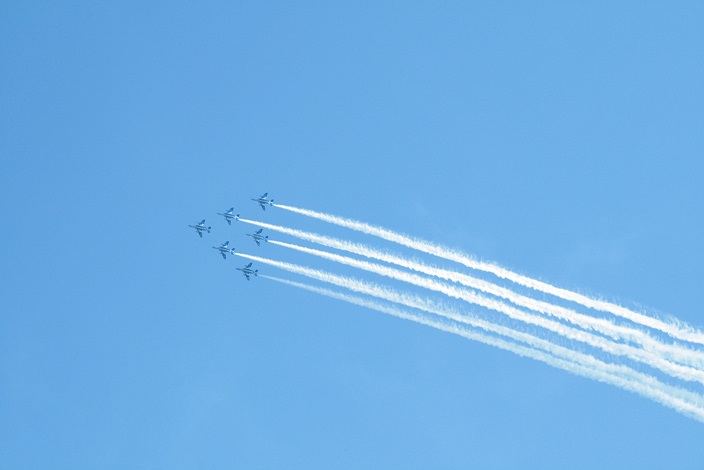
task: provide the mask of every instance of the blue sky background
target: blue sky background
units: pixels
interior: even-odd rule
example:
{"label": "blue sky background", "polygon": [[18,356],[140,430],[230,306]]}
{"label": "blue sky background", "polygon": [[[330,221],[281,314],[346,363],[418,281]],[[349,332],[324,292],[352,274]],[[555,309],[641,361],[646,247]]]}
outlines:
{"label": "blue sky background", "polygon": [[[583,4],[498,2],[159,2],[146,3],[3,2],[0,6],[0,205],[5,223],[0,238],[0,466],[4,468],[656,468],[701,469],[704,465],[704,425],[638,396],[466,340],[261,279],[248,283],[234,269],[241,259],[222,260],[209,246],[228,240],[239,250],[313,265],[313,260],[269,245],[258,249],[244,234],[250,226],[229,226],[214,214],[234,205],[243,216],[363,240],[355,235],[275,209],[263,213],[249,199],[267,191],[278,201],[356,218],[452,246],[551,283],[658,311],[704,328],[704,249],[704,132],[704,6],[699,2],[587,2]],[[187,226],[205,217],[213,232],[200,241]]]}

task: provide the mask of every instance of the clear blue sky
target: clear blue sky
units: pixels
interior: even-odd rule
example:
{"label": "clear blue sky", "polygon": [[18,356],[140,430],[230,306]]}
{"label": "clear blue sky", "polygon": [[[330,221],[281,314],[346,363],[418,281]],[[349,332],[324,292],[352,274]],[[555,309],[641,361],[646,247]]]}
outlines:
{"label": "clear blue sky", "polygon": [[[0,206],[5,224],[0,236],[0,467],[29,469],[220,468],[580,468],[704,469],[704,426],[641,397],[479,344],[261,279],[248,283],[234,269],[241,259],[222,260],[209,246],[229,240],[238,250],[307,263],[312,260],[269,245],[258,249],[244,234],[250,227],[228,225],[214,214],[233,206],[244,215],[316,231],[341,232],[276,209],[262,213],[249,199],[266,191],[282,202],[352,217],[452,246],[556,284],[668,314],[704,328],[704,210],[704,6],[699,2],[537,2],[213,2],[4,2],[0,7]],[[206,217],[214,231],[201,240],[186,226]]]}

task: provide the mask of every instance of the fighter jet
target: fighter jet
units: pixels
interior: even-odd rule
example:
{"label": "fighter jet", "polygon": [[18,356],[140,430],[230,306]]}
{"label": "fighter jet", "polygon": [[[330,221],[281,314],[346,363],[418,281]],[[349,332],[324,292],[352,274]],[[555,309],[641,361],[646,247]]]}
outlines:
{"label": "fighter jet", "polygon": [[261,235],[261,233],[263,229],[260,229],[253,234],[245,234],[248,236],[252,237],[255,242],[259,247],[260,245],[260,241],[268,242],[268,236],[265,236]]}
{"label": "fighter jet", "polygon": [[271,199],[267,199],[267,197],[268,193],[264,193],[261,197],[256,199],[252,199],[253,201],[258,202],[263,210],[267,210],[265,208],[266,204],[273,206],[273,198]]}
{"label": "fighter jet", "polygon": [[239,218],[239,214],[234,214],[234,207],[223,213],[216,213],[219,215],[223,216],[229,225],[231,225],[231,221],[234,220],[238,220]]}
{"label": "fighter jet", "polygon": [[205,219],[204,219],[196,225],[190,225],[188,226],[194,228],[200,237],[202,238],[202,233],[208,231],[206,232],[210,233],[211,227],[206,227],[205,224]]}
{"label": "fighter jet", "polygon": [[238,270],[242,271],[244,276],[246,277],[249,282],[250,279],[250,275],[258,276],[257,275],[258,270],[251,270],[252,262],[248,263],[244,268],[235,268]]}
{"label": "fighter jet", "polygon": [[226,255],[227,253],[234,254],[236,250],[228,248],[229,241],[227,241],[218,247],[213,246],[214,249],[219,250],[220,254],[222,255],[223,259],[226,259]]}

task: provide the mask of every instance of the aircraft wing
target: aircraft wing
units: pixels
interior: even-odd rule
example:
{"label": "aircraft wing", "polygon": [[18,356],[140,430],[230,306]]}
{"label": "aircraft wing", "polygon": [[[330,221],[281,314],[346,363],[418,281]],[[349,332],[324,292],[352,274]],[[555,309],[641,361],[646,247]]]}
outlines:
{"label": "aircraft wing", "polygon": [[205,221],[205,219],[204,219],[197,225],[204,225]]}
{"label": "aircraft wing", "polygon": [[268,192],[265,192],[261,197],[261,199],[266,198],[268,194]]}
{"label": "aircraft wing", "polygon": [[263,229],[260,229],[254,233],[258,234],[262,234],[261,233]]}
{"label": "aircraft wing", "polygon": [[250,279],[249,275],[245,273],[246,274],[244,274],[247,280],[249,281]]}
{"label": "aircraft wing", "polygon": [[198,231],[197,232],[198,234],[201,239],[203,237],[202,232]]}
{"label": "aircraft wing", "polygon": [[226,254],[223,252],[221,252],[221,254],[224,260],[225,258],[226,260]]}
{"label": "aircraft wing", "polygon": [[226,219],[226,220],[229,226],[230,224],[231,226],[231,220],[230,219]]}
{"label": "aircraft wing", "polygon": [[244,267],[248,268],[252,266],[252,262],[251,262]]}
{"label": "aircraft wing", "polygon": [[257,245],[260,246],[260,242],[259,241],[255,239],[256,240],[254,240]]}

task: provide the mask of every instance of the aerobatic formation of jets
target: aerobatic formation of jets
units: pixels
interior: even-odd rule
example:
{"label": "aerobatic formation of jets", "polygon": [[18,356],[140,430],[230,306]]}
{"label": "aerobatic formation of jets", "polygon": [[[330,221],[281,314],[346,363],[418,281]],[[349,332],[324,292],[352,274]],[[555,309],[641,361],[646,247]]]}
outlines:
{"label": "aerobatic formation of jets", "polygon": [[[187,225],[195,230],[199,237],[203,239],[203,233],[210,233],[212,227],[205,225],[206,220],[204,219],[195,225]],[[229,240],[218,246],[211,247],[218,251],[224,259],[227,259],[227,254],[235,254],[235,249],[229,247]],[[217,215],[223,216],[228,225],[231,225],[232,220],[238,221],[241,214],[235,214],[233,206],[230,209],[222,213],[218,212]],[[251,234],[245,234],[254,240],[257,246],[261,246],[261,242],[268,242],[268,235],[262,235],[263,228]],[[241,272],[249,282],[251,275],[257,276],[258,270],[253,268],[251,262],[242,268],[235,268]],[[274,207],[273,199],[267,199],[268,193],[264,193],[260,198],[251,198],[260,205],[262,210],[266,210],[266,205]]]}

